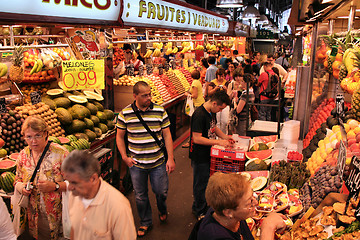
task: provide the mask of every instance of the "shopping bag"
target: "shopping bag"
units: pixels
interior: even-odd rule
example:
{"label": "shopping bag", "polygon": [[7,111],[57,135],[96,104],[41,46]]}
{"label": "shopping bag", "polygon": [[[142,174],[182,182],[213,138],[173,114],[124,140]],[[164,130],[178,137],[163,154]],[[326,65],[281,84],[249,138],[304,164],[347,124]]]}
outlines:
{"label": "shopping bag", "polygon": [[188,96],[185,104],[185,114],[189,116],[193,116],[192,115],[194,111],[194,108],[193,101],[191,97],[192,96]]}
{"label": "shopping bag", "polygon": [[65,181],[67,188],[67,190],[62,192],[62,216],[63,234],[65,239],[70,239],[71,225],[69,213],[69,206],[68,208],[69,202],[69,198],[70,192],[68,189],[68,185],[69,185],[68,181]]}
{"label": "shopping bag", "polygon": [[16,236],[20,236],[25,230],[26,222],[26,213],[25,215],[26,209],[22,207],[19,205],[19,201],[21,196],[21,193],[15,189],[13,197],[12,195],[11,197],[11,201],[12,209],[13,221],[14,231],[16,235]]}

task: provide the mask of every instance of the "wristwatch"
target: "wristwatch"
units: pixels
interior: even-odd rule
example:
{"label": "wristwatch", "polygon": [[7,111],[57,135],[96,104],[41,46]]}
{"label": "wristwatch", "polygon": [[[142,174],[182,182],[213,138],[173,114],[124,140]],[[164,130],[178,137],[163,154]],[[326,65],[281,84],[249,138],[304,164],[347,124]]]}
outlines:
{"label": "wristwatch", "polygon": [[55,183],[55,191],[58,191],[60,187],[60,186],[56,181]]}

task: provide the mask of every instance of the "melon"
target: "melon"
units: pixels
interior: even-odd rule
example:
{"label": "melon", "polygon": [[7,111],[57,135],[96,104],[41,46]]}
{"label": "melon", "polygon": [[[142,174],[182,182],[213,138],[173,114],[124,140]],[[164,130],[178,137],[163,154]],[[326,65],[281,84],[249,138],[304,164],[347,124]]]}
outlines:
{"label": "melon", "polygon": [[20,154],[21,153],[13,153],[9,156],[10,158],[11,159],[15,161],[19,159],[18,158]]}
{"label": "melon", "polygon": [[5,172],[0,175],[0,188],[4,190],[7,193],[13,192],[14,190],[14,188],[15,174],[14,174],[11,172]]}
{"label": "melon", "polygon": [[104,100],[103,96],[92,91],[88,91],[86,90],[82,92],[85,94],[86,98],[95,100],[100,101]]}
{"label": "melon", "polygon": [[57,97],[59,98],[55,98],[54,101],[58,109],[59,108],[66,108],[70,107],[71,103],[71,101],[66,97]]}
{"label": "melon", "polygon": [[85,96],[77,95],[71,95],[73,96],[68,96],[69,99],[73,102],[80,104],[86,103],[87,102],[87,98]]}
{"label": "melon", "polygon": [[72,115],[71,114],[67,109],[59,107],[59,108],[56,109],[55,112],[56,113],[61,124],[66,125],[68,125],[72,123],[73,119]]}
{"label": "melon", "polygon": [[265,187],[267,183],[267,178],[263,176],[261,176],[254,178],[251,182],[251,186],[253,190],[254,191],[258,191]]}
{"label": "melon", "polygon": [[268,166],[265,162],[266,161],[256,158],[249,160],[245,165],[245,171],[258,171],[267,170]]}
{"label": "melon", "polygon": [[266,150],[270,148],[264,143],[260,142],[256,143],[258,142],[255,143],[251,146],[249,151],[255,151]]}
{"label": "melon", "polygon": [[0,173],[3,172],[8,172],[12,171],[16,169],[16,162],[11,160],[6,160],[8,159],[0,161]]}
{"label": "melon", "polygon": [[272,150],[270,149],[265,150],[257,151],[245,152],[245,156],[249,159],[258,158],[262,160],[265,160],[271,157],[272,155]]}
{"label": "melon", "polygon": [[58,141],[59,140],[61,144],[67,144],[71,141],[67,138],[63,137],[58,137]]}
{"label": "melon", "polygon": [[54,97],[62,95],[64,91],[61,89],[51,89],[46,92],[47,94],[48,95],[52,97]]}

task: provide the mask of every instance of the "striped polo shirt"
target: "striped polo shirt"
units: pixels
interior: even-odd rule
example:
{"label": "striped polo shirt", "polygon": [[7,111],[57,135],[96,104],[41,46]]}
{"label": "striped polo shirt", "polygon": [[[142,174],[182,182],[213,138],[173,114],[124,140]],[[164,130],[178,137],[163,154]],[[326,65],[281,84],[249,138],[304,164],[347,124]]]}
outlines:
{"label": "striped polo shirt", "polygon": [[[154,139],[147,131],[137,117],[135,113],[132,108],[132,104],[130,104],[121,111],[118,116],[117,127],[120,129],[127,131],[129,156],[141,164],[148,164],[152,165],[165,156],[162,151]],[[167,114],[165,110],[162,106],[152,103],[149,108],[144,111],[137,109],[134,101],[134,108],[139,111],[143,119],[148,126],[156,135],[161,142],[162,138],[162,129],[166,128],[170,126],[170,122]]]}

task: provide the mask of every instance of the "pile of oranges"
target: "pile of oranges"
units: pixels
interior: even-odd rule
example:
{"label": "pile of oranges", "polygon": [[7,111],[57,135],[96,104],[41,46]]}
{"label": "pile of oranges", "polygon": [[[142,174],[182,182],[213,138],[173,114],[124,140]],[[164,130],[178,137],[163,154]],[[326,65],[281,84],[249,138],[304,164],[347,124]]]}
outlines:
{"label": "pile of oranges", "polygon": [[51,81],[56,79],[55,75],[53,70],[48,70],[46,71],[41,71],[37,73],[32,73],[34,74],[30,75],[30,71],[25,71],[24,74],[24,82],[46,82]]}

